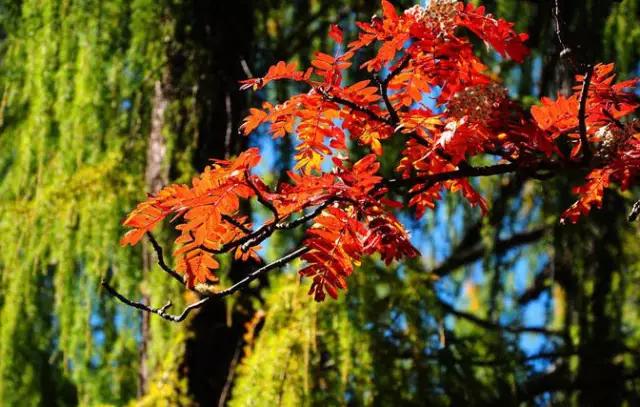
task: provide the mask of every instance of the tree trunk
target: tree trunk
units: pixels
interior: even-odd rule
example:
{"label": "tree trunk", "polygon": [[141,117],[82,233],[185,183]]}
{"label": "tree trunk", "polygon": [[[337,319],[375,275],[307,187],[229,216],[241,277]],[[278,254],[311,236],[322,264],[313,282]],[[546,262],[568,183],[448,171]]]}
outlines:
{"label": "tree trunk", "polygon": [[[152,100],[151,120],[147,153],[147,161],[145,173],[145,182],[147,191],[152,194],[158,192],[168,181],[168,167],[165,163],[167,149],[166,140],[162,133],[165,122],[165,113],[169,102],[165,87],[169,84],[164,84],[159,80],[154,83],[154,94]],[[142,313],[141,322],[141,342],[138,393],[139,397],[147,392],[149,375],[148,356],[148,345],[151,339],[150,326],[150,313]],[[146,241],[143,245],[143,284],[154,263],[153,250]],[[143,302],[147,304],[151,302],[147,287],[143,287]]]}
{"label": "tree trunk", "polygon": [[[178,52],[170,56],[169,61],[173,76],[180,85],[181,92],[195,96],[196,124],[196,149],[193,155],[192,164],[198,172],[214,158],[225,158],[238,153],[246,146],[246,138],[238,136],[237,130],[247,107],[246,95],[239,92],[238,81],[246,78],[241,63],[250,54],[253,35],[253,8],[250,0],[223,2],[204,0],[185,1],[173,14],[177,17],[175,38]],[[242,292],[233,302],[225,301],[214,302],[203,308],[191,319],[187,328],[190,332],[181,369],[187,379],[189,393],[196,405],[207,406],[216,405],[228,396],[229,382],[234,377],[231,371],[238,362],[243,344],[244,325],[251,319],[254,312],[249,300],[250,293]],[[236,282],[251,270],[247,265],[234,262],[229,270],[218,270],[227,274]],[[245,206],[244,211],[248,214],[250,209]]]}

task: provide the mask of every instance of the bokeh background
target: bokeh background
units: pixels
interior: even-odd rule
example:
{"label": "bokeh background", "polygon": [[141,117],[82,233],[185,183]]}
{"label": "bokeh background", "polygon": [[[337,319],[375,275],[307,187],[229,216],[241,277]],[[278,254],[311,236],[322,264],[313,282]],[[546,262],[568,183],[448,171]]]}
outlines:
{"label": "bokeh background", "polygon": [[[355,36],[354,20],[367,20],[380,9],[378,2],[361,0],[231,0],[0,0],[0,406],[128,405],[151,406],[395,405],[640,405],[640,251],[637,226],[625,222],[626,212],[640,191],[606,194],[605,207],[574,226],[560,226],[557,216],[574,200],[569,187],[584,174],[566,174],[543,184],[518,176],[483,179],[477,184],[491,203],[490,215],[483,217],[455,196],[446,195],[436,210],[417,220],[410,212],[400,214],[423,258],[386,267],[377,258],[367,259],[351,279],[349,292],[338,300],[317,304],[306,294],[309,282],[298,280],[296,263],[257,282],[247,291],[204,308],[181,325],[146,316],[115,301],[99,288],[104,277],[128,296],[160,305],[171,299],[179,306],[195,299],[159,270],[150,247],[120,248],[121,221],[135,203],[168,182],[187,182],[213,158],[231,157],[248,146],[259,146],[265,155],[258,171],[273,182],[290,163],[295,140],[287,138],[274,142],[261,130],[247,139],[236,131],[249,106],[283,99],[297,89],[281,83],[254,94],[239,91],[238,80],[263,74],[277,60],[296,60],[304,67],[315,50],[334,51],[326,34],[330,23],[339,23],[349,40]],[[478,2],[531,35],[532,56],[520,67],[478,47],[492,71],[524,105],[570,90],[572,74],[559,56],[550,0],[495,0]],[[582,62],[615,61],[622,79],[640,72],[640,0],[565,0],[560,3],[567,41]],[[295,247],[302,237],[300,232],[272,237],[260,254],[268,261]],[[237,281],[254,266],[225,260],[221,276],[226,283]],[[389,174],[401,145],[385,145],[385,170]],[[168,229],[157,236],[168,251],[173,237]],[[245,209],[257,222],[265,216],[257,206]],[[399,7],[413,6],[414,1],[393,1]],[[363,73],[354,72],[349,80],[361,80]],[[363,153],[354,145],[353,157]]]}

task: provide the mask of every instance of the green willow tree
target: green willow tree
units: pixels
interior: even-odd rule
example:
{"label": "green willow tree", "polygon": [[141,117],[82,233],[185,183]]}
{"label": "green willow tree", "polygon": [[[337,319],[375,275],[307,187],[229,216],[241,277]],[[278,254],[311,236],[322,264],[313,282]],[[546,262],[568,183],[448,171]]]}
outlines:
{"label": "green willow tree", "polygon": [[[56,400],[63,404],[121,403],[136,395],[138,316],[100,299],[99,280],[107,273],[117,274],[118,286],[133,293],[141,278],[139,257],[120,252],[114,243],[120,233],[117,223],[144,185],[145,139],[150,127],[153,81],[164,62],[162,37],[172,34],[170,27],[156,24],[165,17],[163,5],[149,1],[119,2],[17,1],[3,4],[2,77],[2,130],[0,138],[2,176],[0,181],[2,242],[0,296],[0,398],[6,405],[45,404]],[[173,337],[176,327],[159,331],[158,342]],[[168,290],[159,284],[153,293]]]}
{"label": "green willow tree", "polygon": [[[236,83],[251,69],[259,70],[277,55],[282,58],[309,55],[311,44],[303,40],[309,30],[324,32],[329,22],[323,18],[345,12],[349,3],[289,2],[274,1],[258,9],[253,2],[165,1],[6,1],[0,2],[0,71],[2,98],[0,105],[0,226],[2,230],[0,264],[0,399],[5,405],[73,404],[92,405],[103,403],[121,405],[137,399],[139,404],[154,405],[163,400],[172,404],[213,404],[221,397],[242,344],[245,322],[251,318],[253,305],[244,300],[209,308],[184,326],[170,326],[119,307],[100,293],[99,280],[105,276],[130,295],[142,291],[146,302],[179,297],[179,289],[166,284],[148,247],[128,253],[117,248],[121,220],[143,191],[152,192],[168,181],[187,180],[213,157],[231,156],[247,142],[235,133],[248,104]],[[239,278],[243,271],[234,269],[229,278]],[[295,49],[288,48],[294,38]]]}

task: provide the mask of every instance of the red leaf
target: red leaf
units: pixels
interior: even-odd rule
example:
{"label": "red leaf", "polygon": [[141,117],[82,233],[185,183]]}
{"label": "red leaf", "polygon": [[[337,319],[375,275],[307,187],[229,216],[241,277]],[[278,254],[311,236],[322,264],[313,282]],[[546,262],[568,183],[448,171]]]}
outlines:
{"label": "red leaf", "polygon": [[329,33],[329,37],[333,39],[336,43],[341,44],[343,43],[343,32],[338,25],[334,24],[330,25]]}

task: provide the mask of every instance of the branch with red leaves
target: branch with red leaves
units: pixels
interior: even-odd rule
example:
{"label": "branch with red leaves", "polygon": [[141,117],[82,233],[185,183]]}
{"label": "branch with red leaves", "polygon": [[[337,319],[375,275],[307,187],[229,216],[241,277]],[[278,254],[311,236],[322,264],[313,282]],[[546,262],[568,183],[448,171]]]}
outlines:
{"label": "branch with red leaves", "polygon": [[241,280],[228,288],[219,291],[203,294],[203,298],[187,306],[180,314],[175,315],[165,312],[173,305],[170,300],[163,306],[159,308],[155,308],[145,304],[131,300],[119,292],[104,280],[100,284],[106,289],[108,293],[127,305],[143,311],[156,314],[167,320],[174,322],[181,322],[188,316],[190,312],[203,306],[211,300],[225,297],[247,287],[253,281],[262,275],[272,270],[283,266],[306,253],[310,249],[302,247],[277,260],[250,273]]}
{"label": "branch with red leaves", "polygon": [[[125,303],[173,321],[184,319],[190,311],[206,303],[208,298],[222,297],[243,288],[260,275],[300,257],[305,263],[299,274],[312,280],[309,291],[317,301],[340,294],[362,257],[377,254],[386,264],[419,255],[395,213],[399,208],[412,209],[417,217],[436,207],[444,192],[459,193],[472,205],[488,213],[488,204],[472,182],[473,178],[514,173],[541,181],[569,170],[585,172],[586,184],[574,188],[579,200],[562,214],[563,221],[574,222],[602,204],[603,191],[616,183],[623,190],[633,186],[640,171],[640,122],[629,118],[640,105],[634,91],[637,79],[616,83],[613,64],[596,64],[577,77],[572,94],[544,99],[528,111],[510,97],[505,87],[493,76],[474,51],[473,41],[465,34],[471,33],[504,57],[520,63],[527,57],[526,34],[516,32],[512,23],[486,13],[484,8],[449,0],[432,0],[427,7],[415,6],[400,13],[388,1],[382,0],[382,15],[358,24],[358,36],[346,44],[340,27],[332,26],[328,36],[342,47],[333,55],[317,52],[307,70],[299,70],[297,64],[282,61],[269,68],[264,76],[243,81],[240,88],[258,91],[274,81],[293,81],[306,90],[278,103],[265,102],[250,110],[240,129],[247,137],[261,127],[274,138],[296,137],[295,165],[288,173],[288,181],[269,186],[253,172],[261,157],[255,147],[228,161],[215,161],[188,185],[170,185],[137,206],[123,223],[130,229],[120,243],[134,245],[147,233],[164,272],[205,297],[178,315],[166,314],[167,307],[154,308],[127,299],[105,283],[106,290]],[[256,250],[276,232],[306,225],[304,240],[298,249],[267,266],[255,270],[242,281],[226,289],[219,288],[217,256],[229,252],[238,260],[261,261]],[[167,218],[176,223],[175,271],[167,266],[150,231]],[[405,146],[395,164],[395,176],[384,178],[379,172],[385,142],[395,139]],[[256,228],[241,211],[241,202],[254,200],[270,212],[272,217]],[[366,49],[370,58],[359,65],[372,79],[347,84],[344,77],[356,54]],[[358,160],[349,158],[349,141],[371,152]],[[399,194],[408,197],[408,208],[391,198]],[[485,160],[490,165],[472,166],[473,159]],[[556,3],[557,30],[561,42],[560,21]],[[570,146],[570,154],[563,154],[563,146]]]}

